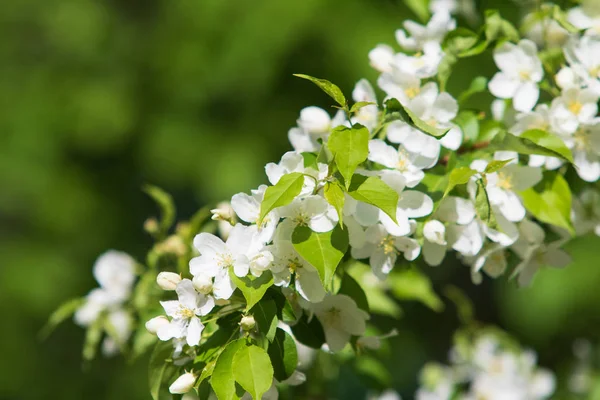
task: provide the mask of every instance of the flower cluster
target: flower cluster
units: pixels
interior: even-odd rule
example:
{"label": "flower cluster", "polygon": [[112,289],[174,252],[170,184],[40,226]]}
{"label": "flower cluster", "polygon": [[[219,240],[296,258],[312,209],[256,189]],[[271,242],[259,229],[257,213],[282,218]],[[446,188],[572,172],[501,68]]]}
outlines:
{"label": "flower cluster", "polygon": [[477,333],[474,338],[462,336],[450,353],[451,365],[428,363],[421,372],[421,385],[414,398],[418,400],[444,400],[456,397],[462,399],[491,399],[538,400],[549,399],[555,391],[555,379],[553,374],[547,370],[537,367],[537,357],[534,351],[520,348],[502,333],[484,330]]}
{"label": "flower cluster", "polygon": [[93,268],[93,274],[100,287],[92,290],[85,298],[83,302],[74,315],[75,322],[82,327],[93,327],[97,330],[104,330],[108,335],[103,342],[103,351],[105,355],[112,355],[118,352],[120,347],[129,339],[133,328],[132,317],[126,306],[131,294],[133,285],[136,278],[135,267],[135,261],[126,253],[111,250],[101,255],[96,261]]}
{"label": "flower cluster", "polygon": [[[571,259],[561,248],[573,235],[600,234],[600,194],[593,186],[600,176],[600,35],[594,9],[586,3],[564,13],[557,6],[545,5],[523,19],[527,38],[496,12],[488,12],[479,33],[458,27],[452,13],[473,14],[453,1],[431,1],[431,19],[425,26],[409,20],[395,34],[402,51],[380,44],[368,54],[371,65],[378,71],[377,90],[364,78],[354,86],[351,106],[340,88],[328,81],[298,74],[317,85],[336,102],[338,110],[333,116],[317,106],[305,107],[288,135],[293,150],[264,168],[269,184],[235,196],[211,211],[213,223],[204,210],[167,236],[174,217],[170,196],[153,188],[149,192],[163,208],[163,221],[147,225],[158,242],[148,256],[149,267],[140,280],[134,306],[151,337],[136,337],[133,349],[143,349],[158,339],[152,358],[158,365],[152,394],[156,398],[165,384],[174,395],[193,391],[223,398],[277,398],[277,385],[302,383],[305,377],[295,368],[305,368],[297,352],[302,345],[335,353],[351,348],[357,353],[378,348],[383,337],[365,336],[370,315],[369,296],[388,297],[386,282],[402,280],[423,289],[422,301],[435,310],[441,302],[418,267],[439,266],[451,250],[471,269],[472,282],[509,273],[523,286],[530,283],[537,270],[545,266],[563,268]],[[472,348],[453,351],[453,367],[426,368],[420,399],[447,399],[457,386],[468,384],[466,398],[546,399],[553,391],[553,381],[547,373],[537,370],[533,353],[509,350],[492,335],[479,336]],[[102,288],[93,290],[75,316],[77,323],[87,327],[102,319],[110,322],[108,343],[127,341],[132,327],[125,308],[135,279],[134,262],[125,254],[110,252],[99,259],[93,271]],[[456,98],[445,90],[453,65],[460,59],[480,54],[489,49],[499,70],[492,78],[478,77]],[[490,113],[468,103],[486,91],[495,97]],[[350,265],[367,263],[373,280],[352,277]],[[401,287],[394,294],[401,299],[406,290]]]}

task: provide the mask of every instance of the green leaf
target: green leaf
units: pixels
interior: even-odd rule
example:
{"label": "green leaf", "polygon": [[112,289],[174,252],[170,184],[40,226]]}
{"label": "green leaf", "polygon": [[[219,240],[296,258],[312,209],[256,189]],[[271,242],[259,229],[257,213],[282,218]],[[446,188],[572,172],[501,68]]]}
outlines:
{"label": "green leaf", "polygon": [[210,382],[213,389],[219,400],[236,400],[239,398],[236,393],[233,361],[235,355],[238,351],[246,346],[246,339],[239,339],[228,344],[217,359]]}
{"label": "green leaf", "polygon": [[460,111],[454,121],[461,129],[463,133],[464,138],[464,142],[473,142],[477,141],[479,134],[480,128],[479,123],[479,119],[476,113],[468,110]]}
{"label": "green leaf", "polygon": [[395,297],[401,300],[415,300],[420,302],[437,312],[441,312],[444,308],[444,304],[432,288],[431,282],[427,276],[423,274],[415,268],[411,268],[390,274],[390,278],[391,290]]}
{"label": "green leaf", "polygon": [[274,373],[269,356],[265,350],[257,346],[251,345],[240,348],[235,354],[233,358],[233,373],[236,381],[256,400],[261,399],[263,394],[270,388],[273,382],[273,377]]}
{"label": "green leaf", "polygon": [[496,219],[491,208],[488,196],[483,179],[479,178],[476,182],[477,186],[475,202],[476,213],[481,220],[488,224],[489,228],[496,229],[497,225]]}
{"label": "green leaf", "polygon": [[268,187],[265,192],[261,206],[261,210],[258,223],[256,223],[260,226],[263,220],[268,213],[274,209],[280,207],[290,204],[301,192],[304,182],[304,174],[297,172],[295,172],[282,176],[276,185]]}
{"label": "green leaf", "polygon": [[225,347],[231,338],[234,332],[239,330],[237,323],[225,326],[219,326],[217,330],[211,334],[205,342],[201,343],[196,352],[197,355],[193,363],[208,363],[221,349]]}
{"label": "green leaf", "polygon": [[309,323],[307,314],[303,314],[301,318],[291,328],[295,338],[301,343],[315,349],[320,349],[325,342],[325,336],[323,328],[317,318],[312,318]]}
{"label": "green leaf", "polygon": [[458,167],[460,168],[453,169],[449,175],[448,185],[444,193],[443,197],[445,197],[458,185],[467,184],[472,176],[478,173],[477,171],[467,167]]}
{"label": "green leaf", "polygon": [[263,300],[257,303],[250,311],[255,319],[259,332],[264,335],[269,341],[273,341],[277,327],[278,320],[277,315],[277,307],[274,300],[270,299],[266,300]]}
{"label": "green leaf", "polygon": [[479,39],[479,35],[471,30],[463,27],[458,27],[447,34],[443,42],[443,48],[448,52],[455,53],[459,53],[470,49],[477,43]]}
{"label": "green leaf", "polygon": [[478,93],[485,92],[487,89],[488,79],[482,76],[477,76],[479,77],[474,78],[470,85],[468,89],[461,94],[458,98],[458,102],[462,105],[470,98],[474,95]]}
{"label": "green leaf", "polygon": [[334,84],[326,80],[317,78],[310,76],[302,74],[294,74],[294,76],[311,81],[338,103],[341,107],[346,108],[347,106],[347,102],[340,88]]}
{"label": "green leaf", "polygon": [[77,299],[72,299],[64,303],[55,310],[50,316],[45,326],[41,330],[39,335],[42,340],[48,337],[57,326],[65,320],[71,316],[86,302],[86,298],[75,298]]}
{"label": "green leaf", "polygon": [[296,344],[294,338],[282,329],[277,328],[275,336],[273,341],[268,348],[268,353],[273,367],[275,380],[283,381],[290,377],[296,369],[298,362],[298,357]]}
{"label": "green leaf", "polygon": [[438,129],[422,120],[418,117],[409,109],[403,106],[397,99],[392,98],[385,101],[386,112],[399,113],[400,119],[412,127],[417,129],[431,136],[438,138],[445,136],[449,129]]}
{"label": "green leaf", "polygon": [[573,160],[571,152],[560,138],[543,130],[534,129],[523,132],[520,136],[516,136],[504,131],[496,135],[493,141],[493,150],[499,150],[514,151],[521,154],[534,155],[541,155],[555,157],[573,164]]}
{"label": "green leaf", "polygon": [[339,224],[332,231],[323,233],[314,232],[309,228],[305,226],[300,226],[296,227],[292,235],[292,243],[297,252],[307,261],[316,268],[325,287],[329,283],[335,271],[346,252],[348,248],[348,234],[347,230],[342,230]]}
{"label": "green leaf", "polygon": [[345,200],[345,195],[343,190],[339,183],[335,182],[326,182],[324,189],[324,196],[327,201],[334,207],[338,215],[339,220],[339,224],[343,227],[343,211]]}
{"label": "green leaf", "polygon": [[493,173],[498,171],[504,167],[507,164],[513,160],[514,159],[509,159],[507,160],[494,160],[489,162],[484,171],[486,173]]}
{"label": "green leaf", "polygon": [[341,285],[338,293],[347,295],[353,299],[356,303],[358,307],[368,313],[370,311],[368,302],[367,297],[365,292],[361,286],[349,273],[345,273],[342,279]]}
{"label": "green leaf", "polygon": [[558,173],[550,171],[544,172],[542,181],[535,186],[520,193],[524,203],[525,208],[540,221],[566,229],[574,236],[574,229],[570,218],[572,197],[569,186],[565,179]]}
{"label": "green leaf", "polygon": [[360,124],[355,124],[350,128],[343,126],[339,126],[333,129],[329,137],[327,146],[332,153],[336,164],[341,174],[344,178],[347,187],[349,186],[353,175],[357,167],[367,159],[368,155],[369,130]]}
{"label": "green leaf", "polygon": [[[386,293],[385,288],[380,285],[376,280],[374,283],[371,267],[358,261],[351,261],[349,266],[345,268],[345,275],[349,275],[357,282],[361,282],[361,287],[367,299],[368,311],[372,313],[389,316],[396,319],[401,316],[402,311],[397,302]],[[358,299],[356,304],[362,308],[361,305],[362,300]]]}
{"label": "green leaf", "polygon": [[348,189],[348,194],[355,199],[372,205],[380,209],[388,215],[392,220],[396,222],[396,213],[399,197],[397,192],[378,177],[371,177],[355,174]]}
{"label": "green leaf", "polygon": [[174,202],[172,196],[157,186],[149,185],[143,185],[143,191],[151,197],[157,204],[161,212],[161,216],[159,226],[159,237],[164,237],[167,233],[175,221],[176,215]]}
{"label": "green leaf", "polygon": [[409,9],[423,22],[427,22],[430,18],[429,5],[429,0],[404,0],[404,2]]}
{"label": "green leaf", "polygon": [[173,345],[169,342],[158,342],[155,347],[151,355],[148,370],[148,376],[150,388],[150,394],[154,400],[165,399],[168,394],[166,390],[166,385],[176,375],[178,368],[174,366],[171,359],[173,351]]}
{"label": "green leaf", "polygon": [[87,329],[83,349],[83,358],[86,363],[94,359],[96,355],[99,343],[102,338],[105,315],[100,315]]}
{"label": "green leaf", "polygon": [[232,281],[241,292],[246,300],[246,310],[250,309],[263,298],[264,295],[268,288],[273,285],[273,277],[271,271],[264,271],[260,277],[255,277],[251,275],[241,278],[235,275],[233,271],[230,268],[229,274]]}
{"label": "green leaf", "polygon": [[350,113],[355,113],[361,109],[362,108],[371,105],[376,105],[376,103],[372,102],[364,101],[362,101],[354,103],[350,110]]}
{"label": "green leaf", "polygon": [[558,4],[552,7],[552,19],[559,23],[559,25],[565,29],[570,33],[577,33],[581,30],[569,22],[565,13]]}

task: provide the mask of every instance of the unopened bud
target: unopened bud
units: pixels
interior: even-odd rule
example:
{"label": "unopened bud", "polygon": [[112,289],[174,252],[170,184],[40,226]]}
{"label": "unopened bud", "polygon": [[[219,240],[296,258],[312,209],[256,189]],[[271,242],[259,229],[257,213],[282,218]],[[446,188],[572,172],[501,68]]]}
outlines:
{"label": "unopened bud", "polygon": [[202,275],[198,275],[193,278],[192,282],[195,289],[200,293],[206,295],[211,293],[213,288],[212,278]]}
{"label": "unopened bud", "polygon": [[187,248],[181,237],[175,235],[171,235],[166,239],[162,242],[156,245],[156,250],[161,253],[169,253],[181,256],[185,255]]}
{"label": "unopened bud", "polygon": [[151,319],[145,323],[145,326],[148,331],[149,332],[155,335],[156,335],[159,330],[160,329],[165,326],[169,324],[169,320],[164,316],[158,316]]}
{"label": "unopened bud", "polygon": [[169,392],[173,394],[184,394],[188,392],[193,388],[196,381],[196,378],[194,374],[189,371],[178,378],[173,382],[169,388]]}
{"label": "unopened bud", "polygon": [[178,283],[182,280],[181,276],[175,273],[171,272],[160,272],[157,277],[157,283],[161,289],[169,291],[176,289]]}
{"label": "unopened bud", "polygon": [[253,330],[256,324],[254,317],[250,315],[251,316],[243,316],[240,322],[240,327],[241,325],[242,330],[247,331]]}
{"label": "unopened bud", "polygon": [[159,226],[158,221],[154,218],[148,218],[144,223],[143,227],[145,231],[151,235],[156,235],[159,231]]}
{"label": "unopened bud", "polygon": [[230,204],[226,202],[222,202],[217,205],[217,208],[211,210],[212,215],[211,219],[217,221],[226,221],[233,225],[235,224],[235,213],[233,209]]}
{"label": "unopened bud", "polygon": [[445,226],[439,221],[435,220],[431,220],[426,222],[424,226],[423,233],[425,238],[430,242],[441,245],[443,246],[447,244],[445,237]]}

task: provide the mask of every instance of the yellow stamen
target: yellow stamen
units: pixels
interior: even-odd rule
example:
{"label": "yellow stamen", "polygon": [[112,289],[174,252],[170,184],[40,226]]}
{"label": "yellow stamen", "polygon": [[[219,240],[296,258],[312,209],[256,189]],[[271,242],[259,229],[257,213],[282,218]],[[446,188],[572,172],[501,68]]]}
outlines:
{"label": "yellow stamen", "polygon": [[582,103],[578,101],[574,101],[569,104],[568,108],[573,114],[578,115],[580,112],[583,106],[583,104]]}
{"label": "yellow stamen", "polygon": [[498,187],[507,190],[511,190],[513,187],[512,178],[513,177],[502,172],[498,172],[497,175],[498,179],[496,185]]}

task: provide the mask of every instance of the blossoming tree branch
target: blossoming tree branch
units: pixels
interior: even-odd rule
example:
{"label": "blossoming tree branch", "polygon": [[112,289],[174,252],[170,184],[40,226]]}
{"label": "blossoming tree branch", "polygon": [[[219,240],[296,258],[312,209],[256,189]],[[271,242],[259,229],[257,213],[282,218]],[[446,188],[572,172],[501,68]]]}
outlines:
{"label": "blossoming tree branch", "polygon": [[[328,80],[297,74],[326,93],[337,110],[333,115],[318,107],[305,107],[288,135],[293,149],[265,167],[269,184],[236,195],[213,210],[202,209],[188,221],[175,223],[175,208],[169,195],[154,186],[145,189],[161,208],[161,218],[148,220],[144,227],[156,240],[146,259],[138,262],[125,253],[111,250],[100,256],[92,269],[99,286],[84,297],[67,303],[50,318],[48,330],[74,313],[75,323],[87,329],[83,358],[91,362],[100,347],[106,357],[120,352],[132,359],[151,351],[149,375],[152,398],[162,398],[277,399],[278,391],[304,382],[318,352],[337,353],[336,361],[367,357],[375,364],[383,341],[395,332],[378,332],[369,322],[372,313],[399,317],[398,300],[416,300],[439,312],[444,303],[433,290],[425,272],[427,268],[442,268],[447,254],[453,252],[470,271],[473,283],[503,276],[527,286],[541,267],[564,268],[571,258],[561,247],[572,238],[592,231],[600,236],[600,196],[597,183],[600,173],[600,11],[592,0],[566,10],[548,3],[528,12],[518,29],[493,9],[480,15],[468,1],[432,0],[428,9],[416,5],[415,11],[430,19],[425,26],[409,20],[396,33],[397,47],[378,45],[369,54],[370,63],[380,74],[376,83],[381,95],[368,80],[360,79],[350,95]],[[552,397],[556,384],[552,373],[536,366],[535,354],[519,346],[506,333],[476,323],[467,299],[452,287],[447,294],[458,306],[463,323],[448,365],[428,364],[423,370],[417,399],[544,399]],[[492,58],[498,70],[492,77],[478,76],[462,85],[466,90],[454,95],[445,90],[458,61],[469,63],[476,56]],[[487,92],[495,98],[490,110],[465,107],[471,97]],[[373,388],[374,398],[399,399],[382,385]],[[456,14],[471,25],[457,27]]]}

